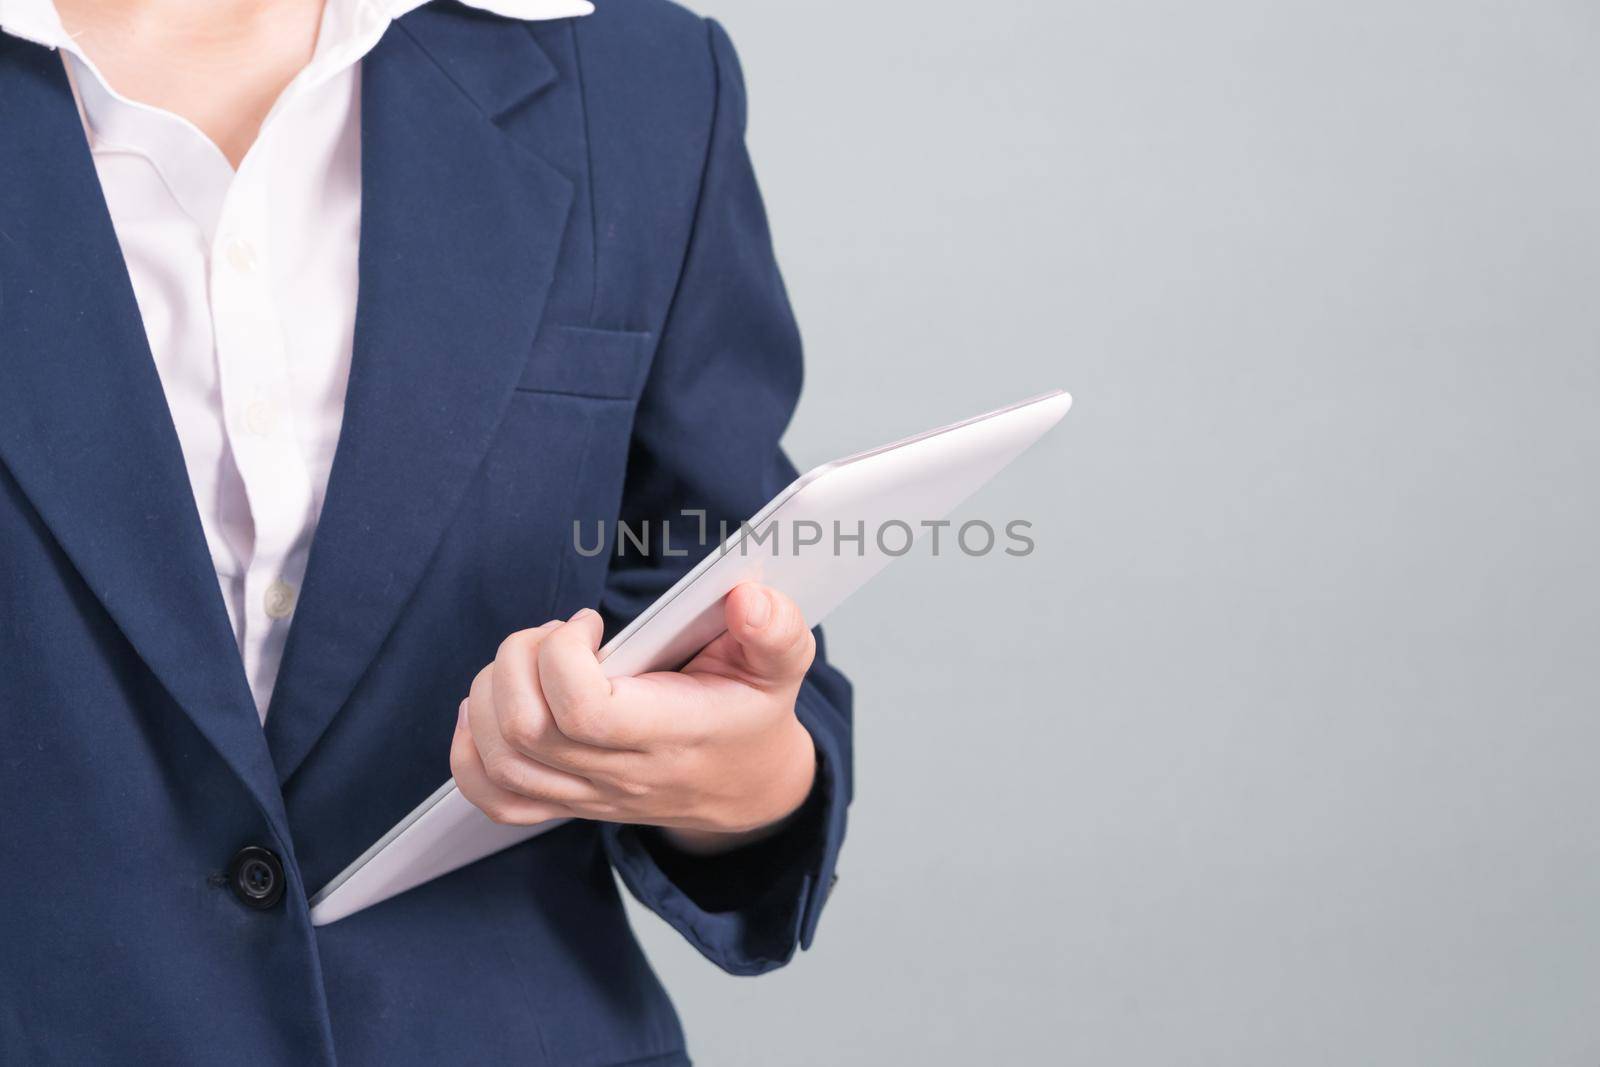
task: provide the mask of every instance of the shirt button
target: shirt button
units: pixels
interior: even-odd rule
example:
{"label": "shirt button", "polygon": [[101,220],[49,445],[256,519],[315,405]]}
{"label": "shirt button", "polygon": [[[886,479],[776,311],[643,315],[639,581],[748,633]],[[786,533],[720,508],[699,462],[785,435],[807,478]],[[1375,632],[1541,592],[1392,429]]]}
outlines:
{"label": "shirt button", "polygon": [[263,399],[258,399],[251,402],[246,406],[244,414],[246,428],[251,434],[262,437],[268,436],[276,423],[276,409],[270,401]]}
{"label": "shirt button", "polygon": [[292,613],[295,603],[295,591],[292,586],[280,580],[270,584],[265,591],[263,599],[264,611],[268,617],[277,620],[285,619]]}
{"label": "shirt button", "polygon": [[225,250],[225,257],[230,266],[239,272],[247,274],[253,272],[257,264],[257,254],[252,244],[241,237],[235,237],[228,241]]}

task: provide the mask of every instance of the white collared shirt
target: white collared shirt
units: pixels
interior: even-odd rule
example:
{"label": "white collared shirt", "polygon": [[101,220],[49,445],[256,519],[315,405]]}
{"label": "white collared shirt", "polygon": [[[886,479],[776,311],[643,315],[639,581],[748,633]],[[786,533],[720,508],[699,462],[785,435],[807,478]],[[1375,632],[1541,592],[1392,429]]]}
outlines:
{"label": "white collared shirt", "polygon": [[[116,91],[64,30],[51,0],[0,0],[0,31],[61,50],[76,95],[93,157],[183,453],[204,533],[259,713],[266,715],[338,442],[352,354],[361,205],[359,64],[393,21],[426,0],[327,0],[313,58],[277,99],[237,172],[206,134],[174,113],[130,100]],[[470,6],[524,21],[572,17],[593,11],[587,0],[463,0]]]}

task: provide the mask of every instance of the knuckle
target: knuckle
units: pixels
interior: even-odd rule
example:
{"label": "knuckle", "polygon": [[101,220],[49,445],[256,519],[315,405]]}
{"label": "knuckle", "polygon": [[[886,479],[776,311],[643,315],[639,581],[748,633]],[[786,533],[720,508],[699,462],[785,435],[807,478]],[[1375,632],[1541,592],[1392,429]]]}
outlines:
{"label": "knuckle", "polygon": [[613,729],[603,708],[599,702],[588,696],[579,696],[568,700],[558,717],[560,730],[568,737],[581,743],[604,744],[609,740]]}
{"label": "knuckle", "polygon": [[537,657],[542,667],[550,662],[553,658],[563,654],[563,649],[571,643],[571,634],[563,627],[558,627],[547,634],[538,644]]}
{"label": "knuckle", "polygon": [[512,633],[503,639],[497,650],[496,661],[523,658],[538,645],[542,632],[538,629],[524,629]]}
{"label": "knuckle", "polygon": [[492,693],[493,677],[493,663],[482,668],[474,677],[469,687],[469,695],[468,699],[476,701],[490,698]]}
{"label": "knuckle", "polygon": [[529,658],[513,654],[507,655],[502,645],[502,650],[489,667],[491,688],[489,692],[495,700],[504,700],[507,695],[514,696],[525,687],[531,674]]}
{"label": "knuckle", "polygon": [[503,789],[513,789],[519,781],[518,766],[508,753],[494,752],[483,758],[485,776],[495,785]]}
{"label": "knuckle", "polygon": [[538,751],[548,742],[547,720],[544,716],[522,711],[506,716],[500,724],[502,736],[513,747],[523,752]]}
{"label": "knuckle", "polygon": [[612,780],[610,784],[613,791],[627,798],[636,800],[644,798],[650,795],[652,791],[650,786],[636,777],[631,776]]}
{"label": "knuckle", "polygon": [[500,825],[514,825],[519,822],[510,806],[501,801],[493,800],[487,800],[480,803],[479,807],[490,820]]}
{"label": "knuckle", "polygon": [[452,745],[449,760],[452,777],[459,783],[471,768],[471,762],[468,757],[468,751],[465,744],[459,743]]}

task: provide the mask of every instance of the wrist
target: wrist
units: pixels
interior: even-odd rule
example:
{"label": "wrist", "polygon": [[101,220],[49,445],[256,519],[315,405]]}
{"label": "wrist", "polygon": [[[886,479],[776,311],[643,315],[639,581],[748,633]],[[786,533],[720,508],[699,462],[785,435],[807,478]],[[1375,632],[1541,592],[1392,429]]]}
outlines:
{"label": "wrist", "polygon": [[784,761],[784,770],[772,779],[773,787],[768,793],[767,803],[780,812],[775,816],[768,816],[751,828],[731,831],[705,828],[663,827],[659,831],[664,840],[679,851],[693,855],[715,855],[762,841],[777,835],[791,823],[813,791],[818,775],[818,756],[813,739],[803,725],[795,719],[793,739],[790,746],[792,755]]}

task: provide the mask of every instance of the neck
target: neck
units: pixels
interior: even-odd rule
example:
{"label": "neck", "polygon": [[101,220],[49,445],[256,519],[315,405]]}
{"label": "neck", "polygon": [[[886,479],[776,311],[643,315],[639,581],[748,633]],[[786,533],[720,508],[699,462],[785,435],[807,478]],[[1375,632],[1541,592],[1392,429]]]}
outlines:
{"label": "neck", "polygon": [[313,55],[324,0],[55,0],[63,25],[115,90],[126,97],[176,113],[203,130],[236,168],[242,161],[274,101]]}
{"label": "neck", "polygon": [[299,7],[293,0],[55,0],[55,5],[69,31],[76,32],[75,21],[88,31],[100,32],[110,27],[147,27],[156,25],[205,27],[214,34],[225,35],[232,31],[242,31],[262,18],[278,16],[282,11]]}

